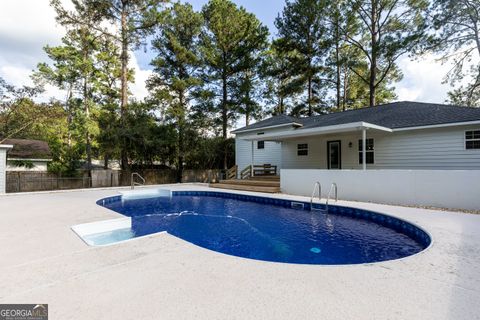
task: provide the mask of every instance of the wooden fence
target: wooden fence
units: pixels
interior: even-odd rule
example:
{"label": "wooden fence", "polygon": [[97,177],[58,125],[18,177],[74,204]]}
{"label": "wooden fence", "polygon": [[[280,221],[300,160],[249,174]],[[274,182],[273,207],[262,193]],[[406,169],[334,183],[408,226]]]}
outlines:
{"label": "wooden fence", "polygon": [[[58,190],[89,188],[110,187],[129,186],[131,183],[131,171],[107,170],[93,170],[91,179],[86,172],[82,172],[76,177],[63,177],[53,173],[44,172],[12,171],[7,172],[6,177],[6,193]],[[147,169],[143,170],[134,170],[146,179],[146,185],[155,185],[176,183],[178,178],[176,170],[164,169]],[[223,170],[183,170],[182,183],[207,183],[220,180],[223,176]]]}

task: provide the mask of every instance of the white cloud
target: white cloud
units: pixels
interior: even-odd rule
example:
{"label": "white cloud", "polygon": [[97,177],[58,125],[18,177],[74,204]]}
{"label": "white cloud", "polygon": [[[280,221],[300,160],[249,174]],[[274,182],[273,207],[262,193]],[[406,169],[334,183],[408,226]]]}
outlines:
{"label": "white cloud", "polygon": [[131,51],[130,55],[130,59],[129,68],[133,68],[135,75],[135,82],[129,86],[129,88],[135,98],[141,100],[148,96],[148,91],[145,85],[147,80],[153,72],[150,70],[144,70],[140,68],[135,56]]}
{"label": "white cloud", "polygon": [[[0,21],[0,76],[10,83],[17,86],[32,85],[31,74],[39,62],[49,62],[48,57],[43,50],[46,44],[53,46],[61,44],[61,39],[65,33],[65,29],[56,23],[54,10],[49,5],[49,0],[1,0]],[[135,83],[130,85],[130,90],[137,99],[143,99],[148,93],[145,87],[145,81],[152,72],[140,68],[132,52],[130,67],[135,70]],[[52,86],[46,86],[46,92],[39,97],[39,101],[46,101],[52,97],[62,100],[65,100],[65,93]],[[71,1],[65,0],[64,5],[71,8]]]}
{"label": "white cloud", "polygon": [[[453,89],[448,83],[442,83],[445,77],[452,67],[451,61],[443,64],[439,61],[439,56],[428,54],[421,58],[413,61],[407,57],[400,59],[399,65],[404,75],[403,80],[396,85],[396,90],[399,100],[404,100],[424,102],[444,103],[447,98],[447,92]],[[465,83],[470,79],[464,79],[463,83]],[[475,63],[476,60],[471,63]]]}

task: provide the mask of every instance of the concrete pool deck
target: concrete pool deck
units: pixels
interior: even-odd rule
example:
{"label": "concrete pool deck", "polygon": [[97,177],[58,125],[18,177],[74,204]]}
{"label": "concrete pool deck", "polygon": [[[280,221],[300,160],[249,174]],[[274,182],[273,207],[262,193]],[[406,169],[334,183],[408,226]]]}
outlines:
{"label": "concrete pool deck", "polygon": [[[118,194],[119,189],[111,189],[8,195],[0,196],[0,303],[49,303],[50,319],[436,319],[480,319],[480,215],[466,214],[374,204],[339,201],[339,204],[387,213],[417,223],[433,236],[433,245],[422,253],[400,260],[364,265],[340,266],[299,265],[265,262],[234,257],[204,249],[165,233],[152,235],[107,247],[89,247],[69,228],[73,225],[116,218],[120,215],[95,204],[97,199]],[[175,185],[160,187],[187,190],[207,190],[204,185]],[[310,201],[306,198],[283,195],[266,196]]]}

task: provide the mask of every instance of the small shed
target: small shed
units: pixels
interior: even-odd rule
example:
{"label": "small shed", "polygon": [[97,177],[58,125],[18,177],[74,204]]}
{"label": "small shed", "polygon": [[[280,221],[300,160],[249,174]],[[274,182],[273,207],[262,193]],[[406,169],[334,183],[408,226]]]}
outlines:
{"label": "small shed", "polygon": [[7,139],[3,142],[8,145],[12,145],[14,147],[8,153],[7,164],[6,171],[47,171],[47,164],[52,161],[52,157],[50,149],[47,142],[39,140],[23,139]]}

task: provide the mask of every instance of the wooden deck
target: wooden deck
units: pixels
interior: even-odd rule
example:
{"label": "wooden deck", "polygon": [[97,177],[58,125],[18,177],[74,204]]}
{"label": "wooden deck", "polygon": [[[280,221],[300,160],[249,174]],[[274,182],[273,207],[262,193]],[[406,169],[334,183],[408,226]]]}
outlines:
{"label": "wooden deck", "polygon": [[276,193],[280,193],[280,178],[277,176],[264,176],[260,177],[254,177],[249,179],[243,180],[236,179],[228,180],[222,180],[218,183],[210,184],[210,187],[215,188],[235,190],[251,191],[255,192]]}

